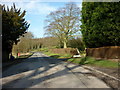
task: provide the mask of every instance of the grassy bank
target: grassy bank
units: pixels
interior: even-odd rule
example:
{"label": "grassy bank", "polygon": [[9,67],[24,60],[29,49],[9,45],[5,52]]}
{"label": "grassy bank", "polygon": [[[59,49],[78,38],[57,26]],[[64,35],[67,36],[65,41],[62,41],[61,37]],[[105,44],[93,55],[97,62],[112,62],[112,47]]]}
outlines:
{"label": "grassy bank", "polygon": [[45,52],[43,53],[51,57],[56,58],[62,58],[60,59],[65,58],[71,58],[72,56],[73,55],[66,54],[62,55],[64,54],[60,54],[48,52]]}
{"label": "grassy bank", "polygon": [[45,52],[43,53],[51,57],[59,59],[65,59],[66,57],[66,61],[73,63],[75,63],[81,65],[87,65],[96,66],[103,67],[114,68],[118,68],[118,62],[114,62],[109,60],[102,60],[104,59],[96,60],[95,58],[89,57],[73,58],[71,55],[65,54],[64,55],[58,54],[47,52]]}

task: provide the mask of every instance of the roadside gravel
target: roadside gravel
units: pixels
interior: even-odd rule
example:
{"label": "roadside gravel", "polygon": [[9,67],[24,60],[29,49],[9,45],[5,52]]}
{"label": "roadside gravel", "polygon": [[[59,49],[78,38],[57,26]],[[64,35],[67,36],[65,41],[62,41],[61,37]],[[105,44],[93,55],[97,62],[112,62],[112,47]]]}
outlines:
{"label": "roadside gravel", "polygon": [[[93,66],[89,66],[86,69],[89,69],[92,72],[92,75],[97,77],[106,83],[107,85],[109,85],[113,90],[116,90],[117,89],[117,90],[120,90],[120,80],[119,77],[120,75],[119,75],[120,74],[118,68],[103,68],[103,67],[93,67]],[[118,80],[116,80],[114,78],[119,79],[119,81]],[[114,77],[114,78],[111,78],[111,77]],[[98,71],[97,73],[96,71]],[[100,74],[99,72],[101,72]],[[104,74],[106,74],[105,76]],[[111,76],[111,77],[108,77]],[[91,69],[91,68],[93,68]],[[107,76],[107,75],[109,75]],[[90,67],[90,68],[89,67]]]}

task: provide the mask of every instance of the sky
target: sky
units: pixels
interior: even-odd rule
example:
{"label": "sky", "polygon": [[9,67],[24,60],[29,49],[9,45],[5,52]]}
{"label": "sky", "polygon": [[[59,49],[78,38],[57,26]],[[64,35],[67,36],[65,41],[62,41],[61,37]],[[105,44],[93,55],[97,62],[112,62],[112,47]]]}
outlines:
{"label": "sky", "polygon": [[[46,36],[44,35],[45,31],[44,28],[46,24],[45,21],[47,15],[51,12],[57,10],[57,9],[65,6],[65,4],[69,2],[70,1],[72,0],[1,0],[1,2],[0,3],[10,7],[11,6],[12,6],[14,2],[16,6],[16,8],[21,8],[22,12],[24,10],[26,10],[26,14],[25,16],[26,22],[27,20],[29,24],[30,22],[30,26],[28,30],[28,31],[32,32],[35,38],[41,38]],[[74,0],[74,1],[77,5],[77,6],[81,8],[82,6],[82,0]]]}

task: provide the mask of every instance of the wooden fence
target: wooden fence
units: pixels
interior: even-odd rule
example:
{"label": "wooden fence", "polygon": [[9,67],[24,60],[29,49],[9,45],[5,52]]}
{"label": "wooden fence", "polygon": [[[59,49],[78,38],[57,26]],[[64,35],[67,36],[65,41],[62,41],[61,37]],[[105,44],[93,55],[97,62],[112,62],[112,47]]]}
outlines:
{"label": "wooden fence", "polygon": [[50,52],[54,53],[63,54],[78,55],[77,49],[75,48],[62,48],[60,49],[50,49]]}
{"label": "wooden fence", "polygon": [[108,59],[119,60],[120,58],[120,46],[109,46],[107,47],[93,48],[87,48],[86,51],[86,56],[90,56],[100,59]]}

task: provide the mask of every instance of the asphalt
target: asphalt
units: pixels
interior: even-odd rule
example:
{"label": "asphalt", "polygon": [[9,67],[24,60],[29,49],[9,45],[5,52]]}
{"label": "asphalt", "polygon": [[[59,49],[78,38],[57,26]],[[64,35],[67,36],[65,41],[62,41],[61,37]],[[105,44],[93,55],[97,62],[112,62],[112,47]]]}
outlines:
{"label": "asphalt", "polygon": [[92,73],[92,72],[86,69],[81,66],[75,65],[70,63],[64,62],[63,61],[51,58],[39,52],[37,52],[32,55],[32,56],[27,59],[23,60],[23,62],[12,66],[6,70],[2,73],[2,88],[38,88],[109,88],[110,90],[110,87],[105,84],[107,83],[105,83],[96,77],[95,77],[89,74]]}

